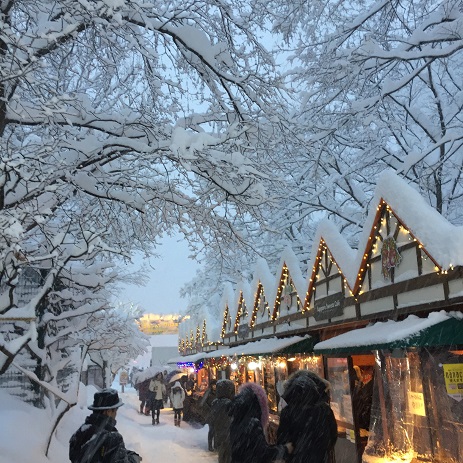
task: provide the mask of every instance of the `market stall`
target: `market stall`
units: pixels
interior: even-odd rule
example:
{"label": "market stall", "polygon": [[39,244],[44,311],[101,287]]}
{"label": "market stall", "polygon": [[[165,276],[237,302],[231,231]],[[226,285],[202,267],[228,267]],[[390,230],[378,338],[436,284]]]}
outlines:
{"label": "market stall", "polygon": [[[379,322],[367,327],[351,331],[314,345],[314,352],[327,356],[327,376],[332,386],[332,408],[335,413],[341,436],[337,451],[351,454],[351,460],[365,463],[396,462],[412,463],[426,461],[432,462],[459,463],[463,453],[463,314],[459,312],[449,312],[439,311],[422,318],[412,315],[401,321]],[[371,390],[371,404],[368,429],[361,427],[360,404],[354,400],[356,375],[354,367],[358,359],[373,360],[373,386]]]}

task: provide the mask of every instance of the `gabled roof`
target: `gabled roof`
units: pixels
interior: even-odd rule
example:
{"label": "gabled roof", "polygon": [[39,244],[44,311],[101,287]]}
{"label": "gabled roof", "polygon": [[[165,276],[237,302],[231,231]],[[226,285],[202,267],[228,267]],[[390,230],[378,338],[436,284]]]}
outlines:
{"label": "gabled roof", "polygon": [[231,283],[227,282],[223,284],[223,290],[222,295],[220,301],[220,306],[225,310],[225,306],[233,307],[233,305],[235,301],[235,292]]}
{"label": "gabled roof", "polygon": [[339,232],[334,224],[326,218],[319,223],[313,243],[311,261],[310,259],[309,271],[306,284],[307,289],[307,293],[305,297],[304,309],[307,309],[308,299],[312,291],[316,276],[319,270],[320,259],[323,253],[323,247],[326,246],[332,257],[342,274],[349,285],[349,276],[352,281],[355,273],[357,275],[357,269],[353,268],[357,252],[356,250],[352,249],[344,238]]}
{"label": "gabled roof", "polygon": [[242,280],[239,284],[235,289],[235,297],[234,304],[231,309],[232,313],[232,320],[235,327],[239,325],[238,320],[238,314],[240,302],[242,297],[248,313],[247,320],[247,324],[249,324],[250,318],[249,314],[252,313],[252,310],[254,303],[253,295],[250,284],[245,280]]}
{"label": "gabled roof", "polygon": [[402,224],[420,244],[439,269],[445,271],[457,265],[463,265],[463,227],[459,227],[452,224],[439,213],[435,208],[428,204],[422,196],[413,187],[390,170],[386,170],[379,176],[373,200],[359,240],[359,248],[352,266],[355,271],[355,280],[353,274],[349,275],[348,282],[355,292],[359,285],[360,281],[359,273],[362,268],[364,255],[368,252],[374,237],[374,228],[378,223],[382,207],[389,207],[394,214]]}
{"label": "gabled roof", "polygon": [[273,307],[270,306],[274,302],[276,295],[274,294],[275,286],[275,277],[271,272],[265,259],[259,258],[256,262],[254,268],[253,279],[251,283],[251,289],[254,295],[253,298],[254,298],[251,312],[251,326],[253,326],[259,309],[258,303],[259,289],[265,296],[265,300],[268,305],[269,310],[273,311]]}
{"label": "gabled roof", "polygon": [[372,245],[376,237],[374,228],[378,226],[383,208],[388,208],[419,243],[427,254],[440,270],[445,271],[457,265],[463,265],[463,227],[454,226],[430,205],[425,200],[415,189],[391,170],[386,170],[379,177],[374,196],[370,204],[369,212],[359,239],[359,250],[353,250],[339,232],[334,224],[328,220],[321,221],[318,227],[314,238],[307,282],[307,299],[310,295],[318,267],[319,259],[322,253],[322,245],[326,246],[340,270],[352,292],[356,293],[360,286],[366,267],[366,261]]}
{"label": "gabled roof", "polygon": [[255,294],[260,283],[264,287],[265,293],[268,300],[273,302],[276,296],[275,289],[275,275],[272,274],[265,259],[259,258],[256,262],[254,267],[254,271],[253,278],[251,285],[251,289]]}
{"label": "gabled roof", "polygon": [[[289,273],[294,284],[296,290],[299,295],[305,294],[306,290],[306,280],[302,274],[300,263],[296,255],[288,245],[283,251],[280,259],[279,272],[280,274],[285,264],[288,269]],[[280,282],[279,278],[276,282],[274,280],[274,293],[276,296]]]}
{"label": "gabled roof", "polygon": [[235,298],[235,293],[231,284],[228,282],[224,284],[222,296],[220,302],[220,306],[223,310],[221,330],[221,338],[225,334],[225,330],[227,322],[228,322],[227,318],[232,316],[231,313],[233,306]]}
{"label": "gabled roof", "polygon": [[272,303],[275,299],[276,295],[275,276],[270,270],[266,260],[261,258],[259,258],[256,262],[254,269],[254,276],[251,283],[251,290],[255,295],[260,283],[264,288],[266,297],[268,301]]}
{"label": "gabled roof", "polygon": [[307,290],[306,283],[306,279],[303,277],[299,260],[291,248],[288,245],[283,251],[280,259],[279,272],[279,277],[274,282],[273,293],[275,297],[274,301],[273,316],[275,319],[276,315],[276,311],[278,303],[277,299],[278,293],[285,265],[288,270],[289,275],[294,285],[297,294],[302,304]]}
{"label": "gabled roof", "polygon": [[240,301],[241,295],[246,303],[248,306],[248,304],[252,305],[253,299],[253,294],[249,282],[242,280],[235,288],[235,298],[233,304],[233,308],[235,309],[237,308]]}

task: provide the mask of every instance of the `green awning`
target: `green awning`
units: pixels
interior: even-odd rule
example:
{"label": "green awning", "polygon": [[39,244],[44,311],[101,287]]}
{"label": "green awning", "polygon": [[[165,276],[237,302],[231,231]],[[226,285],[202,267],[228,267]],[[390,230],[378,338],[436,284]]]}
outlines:
{"label": "green awning", "polygon": [[273,352],[273,354],[302,354],[313,353],[313,349],[316,341],[312,336],[308,338],[304,339],[295,343]]}
{"label": "green awning", "polygon": [[295,336],[284,338],[268,338],[256,341],[250,342],[240,345],[204,354],[204,358],[218,358],[223,356],[227,357],[231,357],[235,356],[239,357],[251,355],[254,356],[267,356],[277,354],[286,354],[305,353],[312,352],[314,341],[313,337],[307,335],[305,336]]}
{"label": "green awning", "polygon": [[463,346],[463,319],[444,315],[442,312],[433,317],[431,313],[428,318],[419,318],[415,316],[409,316],[406,320],[395,322],[381,322],[371,326],[351,331],[314,345],[314,354],[337,355],[352,355],[366,353],[376,350],[387,350],[413,348],[418,347]]}

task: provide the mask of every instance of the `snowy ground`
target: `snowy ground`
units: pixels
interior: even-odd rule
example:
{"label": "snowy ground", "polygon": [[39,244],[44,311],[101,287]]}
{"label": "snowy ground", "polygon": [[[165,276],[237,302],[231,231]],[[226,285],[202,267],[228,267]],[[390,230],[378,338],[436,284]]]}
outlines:
{"label": "snowy ground", "polygon": [[[48,459],[43,454],[44,442],[46,438],[45,433],[48,426],[48,419],[45,411],[32,408],[0,389],[0,463],[63,463],[68,461],[68,442],[71,435],[83,422],[86,416],[91,413],[86,406],[92,403],[95,389],[88,387],[77,405],[64,417],[53,440]],[[134,388],[125,388],[125,392],[121,393],[120,388],[116,387],[125,405],[119,408],[117,419],[117,427],[123,436],[127,448],[134,450],[142,456],[144,463],[172,461],[176,463],[201,461],[207,463],[217,462],[217,454],[208,452],[207,447],[207,426],[197,429],[182,421],[180,428],[174,426],[173,411],[168,408],[161,411],[160,425],[151,426],[151,417],[138,414],[139,402]]]}

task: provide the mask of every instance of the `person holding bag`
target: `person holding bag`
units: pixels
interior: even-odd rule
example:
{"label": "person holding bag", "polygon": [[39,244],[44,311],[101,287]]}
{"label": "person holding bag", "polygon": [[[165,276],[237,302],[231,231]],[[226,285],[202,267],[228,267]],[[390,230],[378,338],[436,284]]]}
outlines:
{"label": "person holding bag", "polygon": [[164,408],[164,403],[163,399],[166,392],[166,388],[164,383],[163,376],[162,372],[158,372],[151,381],[149,385],[149,389],[151,392],[151,403],[152,425],[159,424],[160,410]]}

